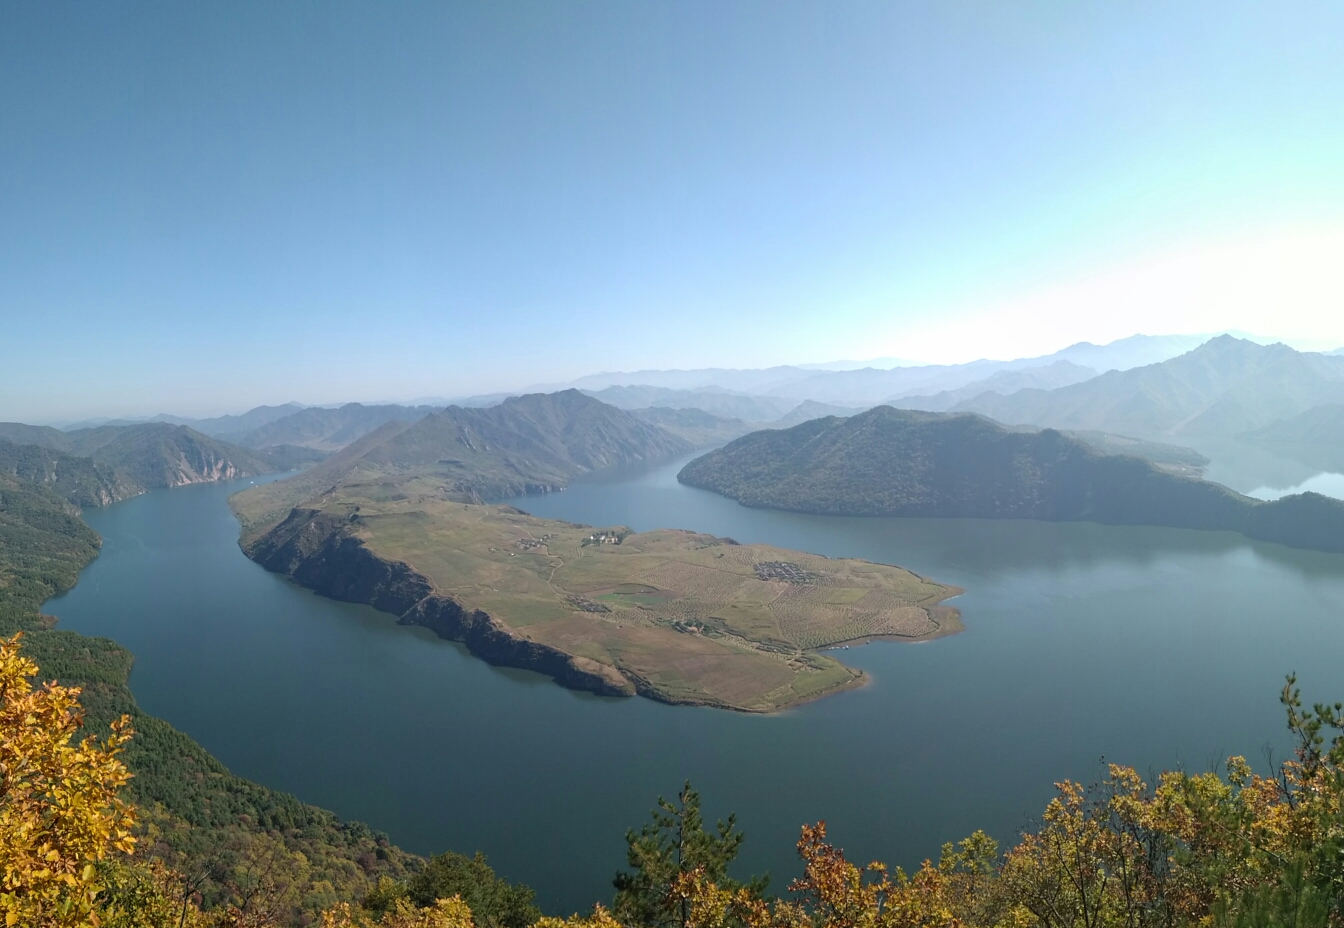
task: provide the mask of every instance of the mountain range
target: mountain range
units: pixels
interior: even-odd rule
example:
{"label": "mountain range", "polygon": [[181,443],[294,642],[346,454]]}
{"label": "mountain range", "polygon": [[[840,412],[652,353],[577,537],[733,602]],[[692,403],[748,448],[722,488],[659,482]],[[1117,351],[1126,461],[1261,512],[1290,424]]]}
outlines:
{"label": "mountain range", "polygon": [[1222,335],[1175,359],[1126,371],[1113,371],[1081,383],[1052,390],[1028,389],[1005,396],[988,392],[956,406],[955,410],[981,413],[1001,422],[1071,429],[1091,429],[1142,436],[1230,437],[1261,428],[1324,404],[1344,402],[1344,357],[1298,352],[1284,344],[1265,345]]}
{"label": "mountain range", "polygon": [[1053,429],[1038,431],[1011,430],[978,415],[926,413],[881,406],[854,417],[817,419],[789,429],[756,431],[689,463],[677,477],[683,483],[727,495],[745,505],[821,514],[1079,521],[1237,531],[1253,538],[1327,551],[1344,551],[1344,502],[1308,493],[1267,503],[1245,497],[1217,484],[1171,473],[1139,457],[1105,453]]}
{"label": "mountain range", "polygon": [[451,498],[494,499],[562,488],[577,475],[602,468],[671,457],[692,450],[692,443],[652,423],[572,389],[550,394],[532,394],[511,398],[495,406],[472,408],[453,406],[427,414],[413,423],[391,420],[315,466],[288,479],[257,488],[249,496],[255,501],[246,517],[251,523],[282,517],[301,500],[325,488],[332,490],[347,482],[382,481],[388,493],[402,492],[396,487],[418,480],[432,491]]}
{"label": "mountain range", "polygon": [[629,410],[653,407],[684,409],[699,409],[719,417],[759,423],[774,422],[799,405],[793,401],[776,397],[758,396],[717,388],[693,390],[644,385],[628,386],[613,386],[594,391],[584,390],[586,394],[615,407]]}
{"label": "mountain range", "polygon": [[903,395],[890,398],[888,402],[899,407],[929,411],[945,411],[988,392],[1006,396],[1025,389],[1051,390],[1087,381],[1097,376],[1097,370],[1065,360],[1059,360],[1047,365],[1013,370],[1001,370],[982,380],[954,389],[942,391],[932,395]]}
{"label": "mountain range", "polygon": [[69,500],[77,505],[102,505],[152,489],[236,478],[289,469],[312,460],[312,452],[288,447],[259,452],[206,436],[188,427],[159,422],[122,426],[109,425],[65,432],[52,428],[0,422],[0,439],[7,445],[0,454],[8,471],[48,487],[65,488]]}
{"label": "mountain range", "polygon": [[[1003,361],[983,360],[951,365],[914,365],[887,358],[864,364],[857,362],[837,362],[833,365],[780,366],[761,369],[650,370],[593,374],[565,384],[595,393],[611,387],[651,387],[696,392],[713,389],[765,397],[816,401],[864,408],[902,396],[929,396],[982,382],[1000,372],[1049,367],[1061,361],[1094,371],[1124,370],[1169,359],[1202,344],[1210,336],[1194,335],[1149,336],[1137,335],[1100,346],[1083,342],[1044,356]],[[630,403],[631,408],[650,405],[673,405],[665,400],[650,400]],[[710,407],[698,407],[717,414],[725,414]]]}
{"label": "mountain range", "polygon": [[339,450],[388,422],[412,422],[434,411],[432,406],[370,405],[351,403],[336,408],[316,407],[303,408],[251,429],[237,433],[231,440],[246,447],[261,450],[290,445],[328,452]]}

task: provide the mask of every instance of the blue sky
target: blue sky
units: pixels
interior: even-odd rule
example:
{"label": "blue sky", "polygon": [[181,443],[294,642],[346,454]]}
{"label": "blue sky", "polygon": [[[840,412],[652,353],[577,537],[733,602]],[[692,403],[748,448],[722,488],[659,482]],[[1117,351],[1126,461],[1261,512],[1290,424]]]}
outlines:
{"label": "blue sky", "polygon": [[556,381],[596,370],[777,364],[889,355],[939,361],[1046,353],[1077,340],[1225,327],[1344,344],[1344,293],[1331,260],[1344,236],[1344,6],[1328,3],[680,3],[450,3],[4,4],[0,20],[0,418],[38,420],[99,415],[232,412],[258,403],[451,396]]}

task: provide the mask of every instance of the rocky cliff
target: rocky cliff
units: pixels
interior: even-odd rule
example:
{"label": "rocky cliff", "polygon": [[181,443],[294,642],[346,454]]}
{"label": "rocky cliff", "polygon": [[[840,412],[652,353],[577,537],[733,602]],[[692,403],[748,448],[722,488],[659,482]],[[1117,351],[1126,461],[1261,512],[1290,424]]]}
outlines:
{"label": "rocky cliff", "polygon": [[282,523],[243,545],[245,553],[268,570],[285,574],[301,585],[336,600],[366,604],[397,616],[400,624],[424,626],[445,639],[461,642],[474,654],[491,664],[537,671],[570,688],[608,695],[635,695],[636,685],[616,668],[586,658],[574,656],[529,639],[482,610],[468,608],[454,598],[435,590],[432,582],[403,563],[390,561],[373,554],[359,535],[360,521],[357,514],[345,516],[316,509],[295,508]]}

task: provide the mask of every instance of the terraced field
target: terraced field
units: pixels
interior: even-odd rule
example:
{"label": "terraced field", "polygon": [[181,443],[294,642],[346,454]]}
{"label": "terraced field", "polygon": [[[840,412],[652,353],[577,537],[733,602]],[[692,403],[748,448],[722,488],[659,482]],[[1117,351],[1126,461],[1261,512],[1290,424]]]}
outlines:
{"label": "terraced field", "polygon": [[[822,649],[879,638],[921,640],[962,630],[955,610],[941,603],[960,591],[896,567],[849,559],[836,559],[678,530],[633,533],[622,527],[594,528],[536,518],[507,506],[464,503],[446,498],[435,484],[411,480],[390,493],[386,483],[349,484],[306,505],[340,517],[342,528],[384,561],[403,563],[428,580],[437,596],[448,596],[469,610],[480,609],[528,639],[616,669],[638,691],[662,700],[754,711],[776,710],[862,683],[863,673],[845,666]],[[247,494],[234,504],[246,515]],[[602,535],[620,542],[594,543]]]}

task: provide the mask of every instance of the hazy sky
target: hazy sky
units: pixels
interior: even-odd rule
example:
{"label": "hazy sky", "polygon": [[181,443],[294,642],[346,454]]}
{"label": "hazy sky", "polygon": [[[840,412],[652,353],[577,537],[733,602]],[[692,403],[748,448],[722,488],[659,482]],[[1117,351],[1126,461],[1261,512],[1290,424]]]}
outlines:
{"label": "hazy sky", "polygon": [[1344,345],[1344,3],[812,2],[264,3],[5,3],[0,12],[0,418],[38,420],[97,415],[234,411],[264,402],[452,396],[557,380],[596,370],[773,364],[888,355],[939,361],[1041,354],[1082,339],[1231,328]]}

